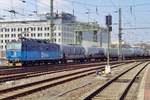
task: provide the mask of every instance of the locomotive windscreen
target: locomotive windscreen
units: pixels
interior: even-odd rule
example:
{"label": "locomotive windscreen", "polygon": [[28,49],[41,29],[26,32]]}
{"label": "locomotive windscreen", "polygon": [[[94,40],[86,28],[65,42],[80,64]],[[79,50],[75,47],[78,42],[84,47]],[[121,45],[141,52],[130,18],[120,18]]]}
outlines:
{"label": "locomotive windscreen", "polygon": [[16,42],[12,43],[8,43],[7,46],[7,50],[14,49],[21,49],[21,43],[19,42]]}

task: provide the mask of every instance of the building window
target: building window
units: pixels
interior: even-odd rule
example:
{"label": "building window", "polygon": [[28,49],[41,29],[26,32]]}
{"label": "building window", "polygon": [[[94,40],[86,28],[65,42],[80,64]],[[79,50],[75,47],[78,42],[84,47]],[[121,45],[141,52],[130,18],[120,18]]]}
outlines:
{"label": "building window", "polygon": [[7,29],[4,29],[4,32],[7,32]]}
{"label": "building window", "polygon": [[1,34],[1,38],[3,38],[3,34]]}
{"label": "building window", "polygon": [[14,28],[14,33],[16,30],[16,28]]}
{"label": "building window", "polygon": [[18,37],[21,37],[21,34],[18,34]]}
{"label": "building window", "polygon": [[35,31],[36,29],[34,26],[33,30]]}
{"label": "building window", "polygon": [[54,39],[54,42],[56,42],[56,39]]}
{"label": "building window", "polygon": [[32,32],[33,30],[32,26],[31,28],[30,28]]}
{"label": "building window", "polygon": [[33,33],[31,33],[31,37],[33,37]]}
{"label": "building window", "polygon": [[61,33],[58,33],[59,36],[61,36]]}
{"label": "building window", "polygon": [[97,42],[97,31],[94,31],[93,38],[93,42]]}
{"label": "building window", "polygon": [[47,26],[47,30],[50,30],[49,26],[48,28]]}
{"label": "building window", "polygon": [[25,29],[24,27],[24,31],[27,31],[26,27]]}
{"label": "building window", "polygon": [[40,37],[40,33],[38,33],[38,37]]}
{"label": "building window", "polygon": [[22,31],[22,28],[20,28],[20,31]]}
{"label": "building window", "polygon": [[48,34],[47,32],[47,36],[50,36],[49,32]]}
{"label": "building window", "polygon": [[9,28],[7,30],[9,33]]}
{"label": "building window", "polygon": [[45,31],[47,30],[46,26],[45,29],[44,27]]}
{"label": "building window", "polygon": [[61,42],[61,40],[60,38],[58,42]]}
{"label": "building window", "polygon": [[13,28],[11,28],[11,32],[13,32]]}
{"label": "building window", "polygon": [[29,34],[26,34],[27,37],[29,37]]}
{"label": "building window", "polygon": [[38,32],[40,30],[39,26],[38,28]]}

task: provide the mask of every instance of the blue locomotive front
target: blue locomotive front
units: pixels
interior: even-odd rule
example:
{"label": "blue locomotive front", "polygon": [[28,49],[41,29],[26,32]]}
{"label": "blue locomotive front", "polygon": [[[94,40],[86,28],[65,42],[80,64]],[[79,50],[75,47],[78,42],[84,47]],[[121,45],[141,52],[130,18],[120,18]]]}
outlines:
{"label": "blue locomotive front", "polygon": [[21,39],[20,41],[16,42],[12,42],[7,44],[7,48],[6,55],[7,58],[10,63],[15,63],[19,62],[23,64],[33,63],[37,63],[50,61],[54,61],[60,59],[61,55],[60,54],[60,46],[56,44],[52,43],[48,43],[44,41],[40,41],[33,39]]}
{"label": "blue locomotive front", "polygon": [[11,42],[13,43],[8,43],[6,49],[7,49],[6,52],[6,56],[9,62],[14,63],[15,62],[19,62],[21,60],[22,56],[21,52],[22,54],[22,48],[21,50],[22,45],[21,42]]}

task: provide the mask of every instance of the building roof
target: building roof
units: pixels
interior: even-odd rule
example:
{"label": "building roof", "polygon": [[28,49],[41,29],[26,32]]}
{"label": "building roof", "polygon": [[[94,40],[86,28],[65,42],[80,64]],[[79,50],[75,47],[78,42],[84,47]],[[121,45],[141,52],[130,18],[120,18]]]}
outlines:
{"label": "building roof", "polygon": [[[18,23],[22,22],[20,23],[33,22],[45,22],[51,19],[50,15],[48,12],[47,14],[39,15],[38,17],[30,18],[18,18],[14,19],[0,20],[0,23]],[[73,15],[68,13],[65,13],[63,12],[59,14],[55,13],[54,16],[54,20],[59,19],[66,20],[75,21],[76,19],[77,18]]]}

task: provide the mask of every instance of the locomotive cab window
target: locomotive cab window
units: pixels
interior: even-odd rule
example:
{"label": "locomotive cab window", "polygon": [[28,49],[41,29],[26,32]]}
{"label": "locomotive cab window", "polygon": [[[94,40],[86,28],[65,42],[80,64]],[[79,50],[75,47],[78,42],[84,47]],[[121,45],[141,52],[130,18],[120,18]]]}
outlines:
{"label": "locomotive cab window", "polygon": [[16,43],[18,42],[14,43],[8,43],[7,45],[7,49],[21,49],[21,43]]}

